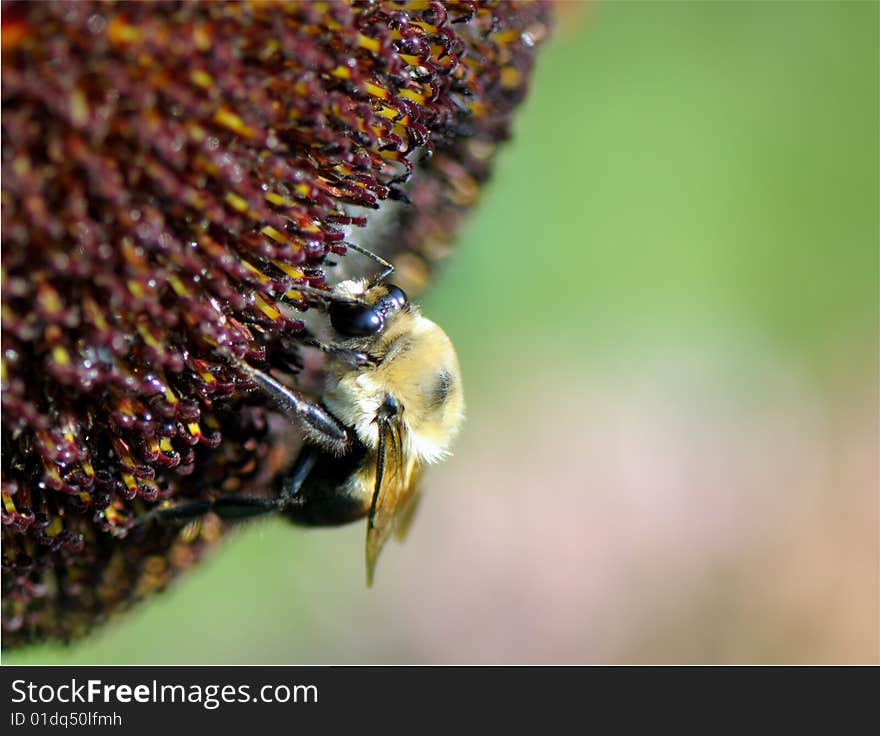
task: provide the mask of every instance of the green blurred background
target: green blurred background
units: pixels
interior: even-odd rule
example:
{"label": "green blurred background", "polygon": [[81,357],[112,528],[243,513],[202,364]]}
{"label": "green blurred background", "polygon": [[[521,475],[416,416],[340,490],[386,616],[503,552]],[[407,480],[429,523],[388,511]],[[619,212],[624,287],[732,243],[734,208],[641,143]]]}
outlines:
{"label": "green blurred background", "polygon": [[42,647],[3,656],[6,663],[870,662],[878,659],[877,355],[878,287],[878,4],[872,3],[561,3],[558,32],[542,50],[530,95],[484,197],[425,304],[425,311],[449,331],[461,353],[470,417],[453,459],[425,474],[426,497],[408,540],[385,549],[374,590],[363,587],[363,525],[307,532],[270,521],[242,529],[178,585],[75,647]]}

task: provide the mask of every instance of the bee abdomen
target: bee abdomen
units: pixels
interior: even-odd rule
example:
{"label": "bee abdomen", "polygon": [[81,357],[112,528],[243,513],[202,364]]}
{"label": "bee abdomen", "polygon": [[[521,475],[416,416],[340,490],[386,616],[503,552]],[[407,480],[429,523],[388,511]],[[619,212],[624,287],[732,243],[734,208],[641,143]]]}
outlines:
{"label": "bee abdomen", "polygon": [[297,496],[301,500],[285,512],[285,516],[293,523],[300,525],[315,526],[332,526],[345,524],[363,518],[369,511],[369,499],[347,491],[355,485],[349,481],[363,463],[366,449],[358,442],[349,453],[341,457],[324,453],[320,453],[314,467],[304,482]]}

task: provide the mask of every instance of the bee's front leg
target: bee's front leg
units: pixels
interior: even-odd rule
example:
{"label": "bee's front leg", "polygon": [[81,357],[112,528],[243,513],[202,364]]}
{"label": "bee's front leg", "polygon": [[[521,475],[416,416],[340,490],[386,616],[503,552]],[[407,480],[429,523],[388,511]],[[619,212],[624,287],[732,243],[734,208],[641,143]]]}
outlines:
{"label": "bee's front leg", "polygon": [[352,350],[333,344],[324,343],[314,338],[307,338],[302,342],[306,345],[317,348],[326,354],[334,357],[342,361],[351,367],[357,368],[369,365],[375,361],[369,354],[363,352]]}
{"label": "bee's front leg", "polygon": [[351,443],[348,431],[333,415],[320,405],[296,392],[265,373],[242,361],[235,365],[250,378],[276,405],[286,415],[299,420],[308,440],[337,454],[343,454]]}

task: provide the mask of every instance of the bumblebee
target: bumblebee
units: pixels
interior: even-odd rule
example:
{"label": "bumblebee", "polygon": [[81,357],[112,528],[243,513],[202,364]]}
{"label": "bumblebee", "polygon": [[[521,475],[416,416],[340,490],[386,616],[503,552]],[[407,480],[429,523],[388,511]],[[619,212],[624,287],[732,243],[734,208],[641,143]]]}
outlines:
{"label": "bumblebee", "polygon": [[297,525],[337,525],[367,517],[366,550],[367,583],[371,586],[377,557],[393,530],[402,538],[417,504],[419,480],[423,466],[443,460],[464,419],[464,403],[459,362],[451,340],[439,326],[422,315],[401,289],[384,281],[393,268],[383,260],[386,270],[373,280],[353,279],[340,282],[330,291],[295,286],[295,290],[327,299],[331,330],[326,343],[312,343],[327,353],[326,380],[321,401],[315,402],[247,363],[237,361],[237,368],[251,379],[287,416],[300,423],[307,441],[292,469],[281,480],[273,498],[234,494],[150,511],[135,523],[156,519],[190,519],[212,511],[227,520],[278,513]]}

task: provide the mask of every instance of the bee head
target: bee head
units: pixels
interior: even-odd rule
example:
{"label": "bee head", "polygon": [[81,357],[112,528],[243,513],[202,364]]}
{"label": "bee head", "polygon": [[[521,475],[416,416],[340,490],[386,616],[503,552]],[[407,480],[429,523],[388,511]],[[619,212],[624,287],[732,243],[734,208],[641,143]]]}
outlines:
{"label": "bee head", "polygon": [[334,300],[329,307],[329,314],[331,323],[336,332],[345,337],[369,337],[381,333],[389,317],[403,309],[407,303],[407,297],[399,287],[389,284],[380,284],[367,290],[359,300]]}

